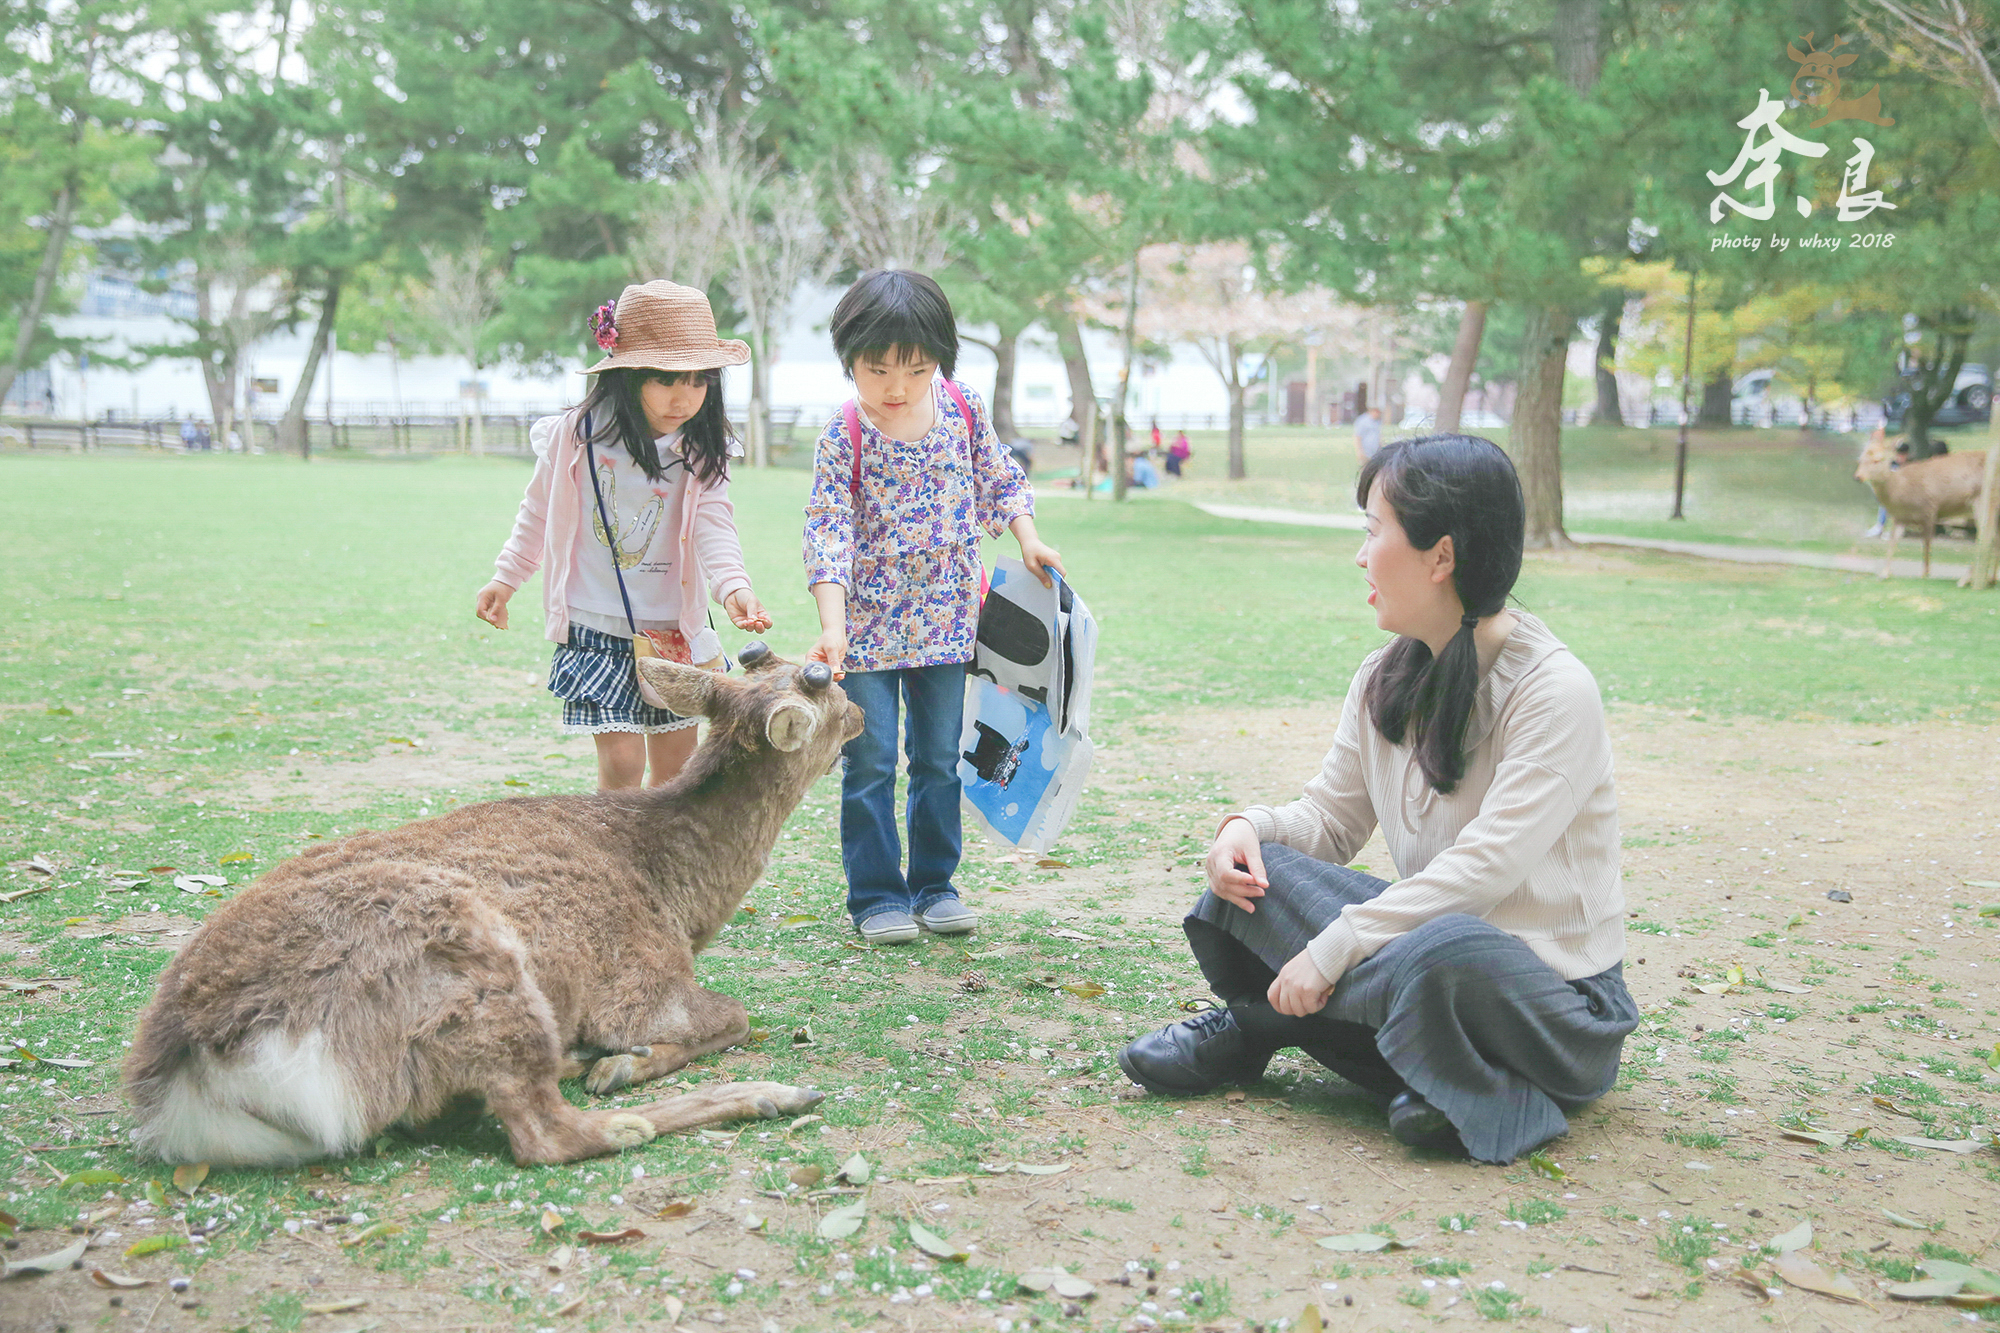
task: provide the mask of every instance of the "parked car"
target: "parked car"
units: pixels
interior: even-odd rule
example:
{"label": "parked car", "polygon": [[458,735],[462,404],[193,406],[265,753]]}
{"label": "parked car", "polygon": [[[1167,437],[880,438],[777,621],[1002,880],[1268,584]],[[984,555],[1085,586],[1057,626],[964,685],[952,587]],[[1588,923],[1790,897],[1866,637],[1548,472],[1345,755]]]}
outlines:
{"label": "parked car", "polygon": [[[1989,421],[1991,414],[1992,385],[1988,367],[1980,364],[1964,364],[1960,369],[1952,395],[1939,409],[1932,422],[1934,426],[1960,425]],[[1910,390],[1905,389],[1883,400],[1883,407],[1889,429],[1900,429],[1911,402]]]}

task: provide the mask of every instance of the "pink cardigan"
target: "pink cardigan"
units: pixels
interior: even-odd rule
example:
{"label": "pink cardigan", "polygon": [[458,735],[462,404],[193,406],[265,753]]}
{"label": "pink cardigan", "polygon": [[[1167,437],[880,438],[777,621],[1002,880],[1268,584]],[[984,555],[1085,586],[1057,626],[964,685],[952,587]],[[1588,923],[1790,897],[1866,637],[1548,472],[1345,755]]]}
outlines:
{"label": "pink cardigan", "polygon": [[[570,620],[565,588],[582,530],[585,449],[577,431],[578,411],[534,422],[529,439],[538,459],[509,538],[496,560],[496,580],[518,590],[541,566],[544,580],[545,637],[558,644],[568,640]],[[696,636],[708,632],[706,590],[718,603],[735,591],[751,587],[736,537],[726,479],[706,485],[689,468],[682,501],[676,565],[680,582],[682,634],[703,661]],[[708,589],[702,589],[702,574],[708,575]]]}

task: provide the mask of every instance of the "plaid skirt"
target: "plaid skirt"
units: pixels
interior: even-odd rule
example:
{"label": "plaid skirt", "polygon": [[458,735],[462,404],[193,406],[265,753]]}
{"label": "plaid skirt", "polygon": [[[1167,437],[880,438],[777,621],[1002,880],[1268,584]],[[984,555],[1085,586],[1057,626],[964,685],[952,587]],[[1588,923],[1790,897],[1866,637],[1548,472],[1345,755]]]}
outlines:
{"label": "plaid skirt", "polygon": [[631,640],[572,623],[567,642],[555,649],[547,689],[564,701],[561,729],[566,733],[595,734],[618,732],[649,734],[669,732],[695,726],[697,721],[649,704],[640,695]]}

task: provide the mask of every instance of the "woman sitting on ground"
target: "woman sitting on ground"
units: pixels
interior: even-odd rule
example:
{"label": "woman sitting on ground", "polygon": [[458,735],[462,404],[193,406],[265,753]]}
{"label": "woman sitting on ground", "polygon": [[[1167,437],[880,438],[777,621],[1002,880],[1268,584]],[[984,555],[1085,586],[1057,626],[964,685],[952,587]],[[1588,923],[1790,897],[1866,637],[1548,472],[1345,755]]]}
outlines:
{"label": "woman sitting on ground", "polygon": [[[1592,674],[1534,616],[1504,606],[1520,569],[1525,506],[1507,455],[1484,438],[1436,435],[1386,446],[1363,467],[1357,489],[1368,532],[1358,556],[1380,627],[1399,637],[1364,660],[1348,691],[1331,750],[1301,799],[1280,807],[1255,806],[1224,821],[1205,862],[1209,887],[1183,923],[1198,964],[1224,1007],[1142,1037],[1119,1054],[1122,1069],[1150,1092],[1188,1096],[1258,1079],[1277,1049],[1296,1046],[1386,1104],[1391,1133],[1404,1143],[1505,1164],[1567,1129],[1565,1116],[1612,1088],[1623,1042],[1638,1016],[1622,977],[1623,911],[1612,755]],[[1400,878],[1390,883],[1345,867],[1380,823]]]}

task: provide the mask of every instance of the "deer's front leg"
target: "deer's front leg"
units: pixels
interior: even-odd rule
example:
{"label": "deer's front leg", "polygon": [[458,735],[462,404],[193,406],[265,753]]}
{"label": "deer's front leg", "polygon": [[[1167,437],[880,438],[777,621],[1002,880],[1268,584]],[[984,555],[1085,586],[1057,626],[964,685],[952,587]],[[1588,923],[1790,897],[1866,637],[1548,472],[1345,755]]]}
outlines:
{"label": "deer's front leg", "polygon": [[664,1007],[654,1026],[655,1037],[625,1052],[606,1056],[593,1063],[585,1080],[586,1090],[599,1096],[670,1073],[702,1055],[740,1043],[750,1032],[746,1010],[735,998],[692,987],[675,1002]]}

